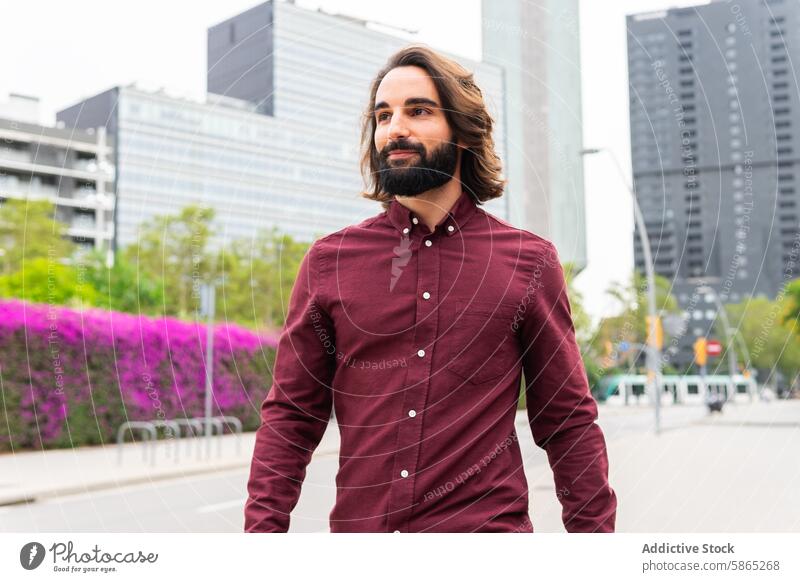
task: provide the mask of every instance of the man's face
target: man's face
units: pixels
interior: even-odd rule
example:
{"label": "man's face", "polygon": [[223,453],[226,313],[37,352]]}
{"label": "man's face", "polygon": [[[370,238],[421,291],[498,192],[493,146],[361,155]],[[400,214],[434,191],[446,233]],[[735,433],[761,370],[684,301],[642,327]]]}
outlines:
{"label": "man's face", "polygon": [[374,114],[376,125],[374,143],[379,156],[379,172],[378,179],[381,190],[391,195],[406,196],[416,196],[426,191],[442,186],[451,180],[456,171],[460,157],[460,152],[456,144],[452,142],[452,133],[441,105],[436,86],[425,70],[415,66],[396,67],[388,72],[381,82],[376,93]]}

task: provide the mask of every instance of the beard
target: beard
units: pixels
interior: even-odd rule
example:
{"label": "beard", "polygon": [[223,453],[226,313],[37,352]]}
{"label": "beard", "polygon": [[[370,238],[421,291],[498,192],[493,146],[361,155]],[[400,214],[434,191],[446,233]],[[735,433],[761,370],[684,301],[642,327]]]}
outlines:
{"label": "beard", "polygon": [[[380,189],[387,194],[395,196],[417,196],[429,190],[441,187],[452,179],[458,162],[458,150],[457,145],[449,141],[444,143],[428,155],[422,144],[415,144],[401,139],[385,147],[380,153],[378,179]],[[415,162],[414,157],[400,160],[393,162],[388,159],[388,154],[394,150],[409,150],[417,152],[419,160]]]}

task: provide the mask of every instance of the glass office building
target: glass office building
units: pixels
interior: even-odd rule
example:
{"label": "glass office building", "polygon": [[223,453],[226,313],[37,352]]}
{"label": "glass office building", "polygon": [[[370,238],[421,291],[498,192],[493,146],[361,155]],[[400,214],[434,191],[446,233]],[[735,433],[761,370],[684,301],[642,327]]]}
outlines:
{"label": "glass office building", "polygon": [[[359,173],[360,121],[367,102],[370,81],[392,53],[410,43],[406,40],[373,29],[365,22],[269,1],[209,29],[209,93],[202,103],[127,86],[113,88],[57,113],[59,121],[79,127],[105,127],[116,140],[117,245],[126,245],[137,239],[140,225],[158,215],[173,213],[190,204],[210,205],[216,212],[216,240],[253,237],[258,231],[274,227],[306,242],[381,212],[380,205],[362,198],[363,183]],[[497,123],[495,137],[500,155],[504,154],[503,73],[500,67],[457,59],[476,74]],[[486,209],[502,218],[507,218],[505,197],[487,204]],[[242,55],[225,48],[225,43],[246,48]],[[230,55],[221,61],[215,51]],[[244,72],[256,71],[252,80]]]}

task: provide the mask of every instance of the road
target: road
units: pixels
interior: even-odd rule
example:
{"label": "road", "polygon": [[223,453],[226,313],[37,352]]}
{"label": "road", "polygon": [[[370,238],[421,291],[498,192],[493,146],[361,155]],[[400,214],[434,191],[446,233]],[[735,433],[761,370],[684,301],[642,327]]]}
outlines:
{"label": "road", "polygon": [[[600,421],[608,442],[612,483],[619,497],[617,531],[800,531],[800,496],[795,492],[800,475],[800,402],[776,402],[768,404],[738,405],[710,418],[701,407],[672,407],[664,409],[663,435],[653,436],[653,410],[601,407]],[[0,532],[63,532],[241,532],[248,468],[234,470],[46,500],[35,503],[0,508]],[[292,532],[328,532],[327,518],[335,498],[336,453],[314,455],[291,526]],[[530,488],[531,516],[535,529],[542,532],[564,531],[545,453],[535,446],[522,418],[518,418],[518,432]]]}

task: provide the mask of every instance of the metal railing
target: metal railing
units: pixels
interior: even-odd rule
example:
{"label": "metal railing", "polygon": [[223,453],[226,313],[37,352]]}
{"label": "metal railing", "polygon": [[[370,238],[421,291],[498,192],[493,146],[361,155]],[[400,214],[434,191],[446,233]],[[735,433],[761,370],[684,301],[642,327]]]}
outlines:
{"label": "metal railing", "polygon": [[[175,464],[180,461],[180,441],[184,440],[186,444],[186,454],[191,455],[191,446],[195,446],[197,460],[202,457],[202,439],[197,437],[206,437],[206,454],[210,457],[211,441],[210,436],[223,436],[226,426],[237,435],[236,441],[236,455],[241,453],[241,438],[243,427],[241,420],[235,416],[224,416],[183,418],[148,421],[131,421],[123,423],[117,430],[116,440],[118,452],[118,463],[122,464],[125,436],[128,432],[136,443],[136,434],[143,445],[142,450],[143,460],[150,458],[150,464],[154,466],[156,462],[156,443],[167,441],[159,439],[159,429],[168,429],[160,431],[173,440],[172,450]],[[222,439],[217,438],[217,456],[222,457]],[[204,430],[208,423],[209,431]]]}

